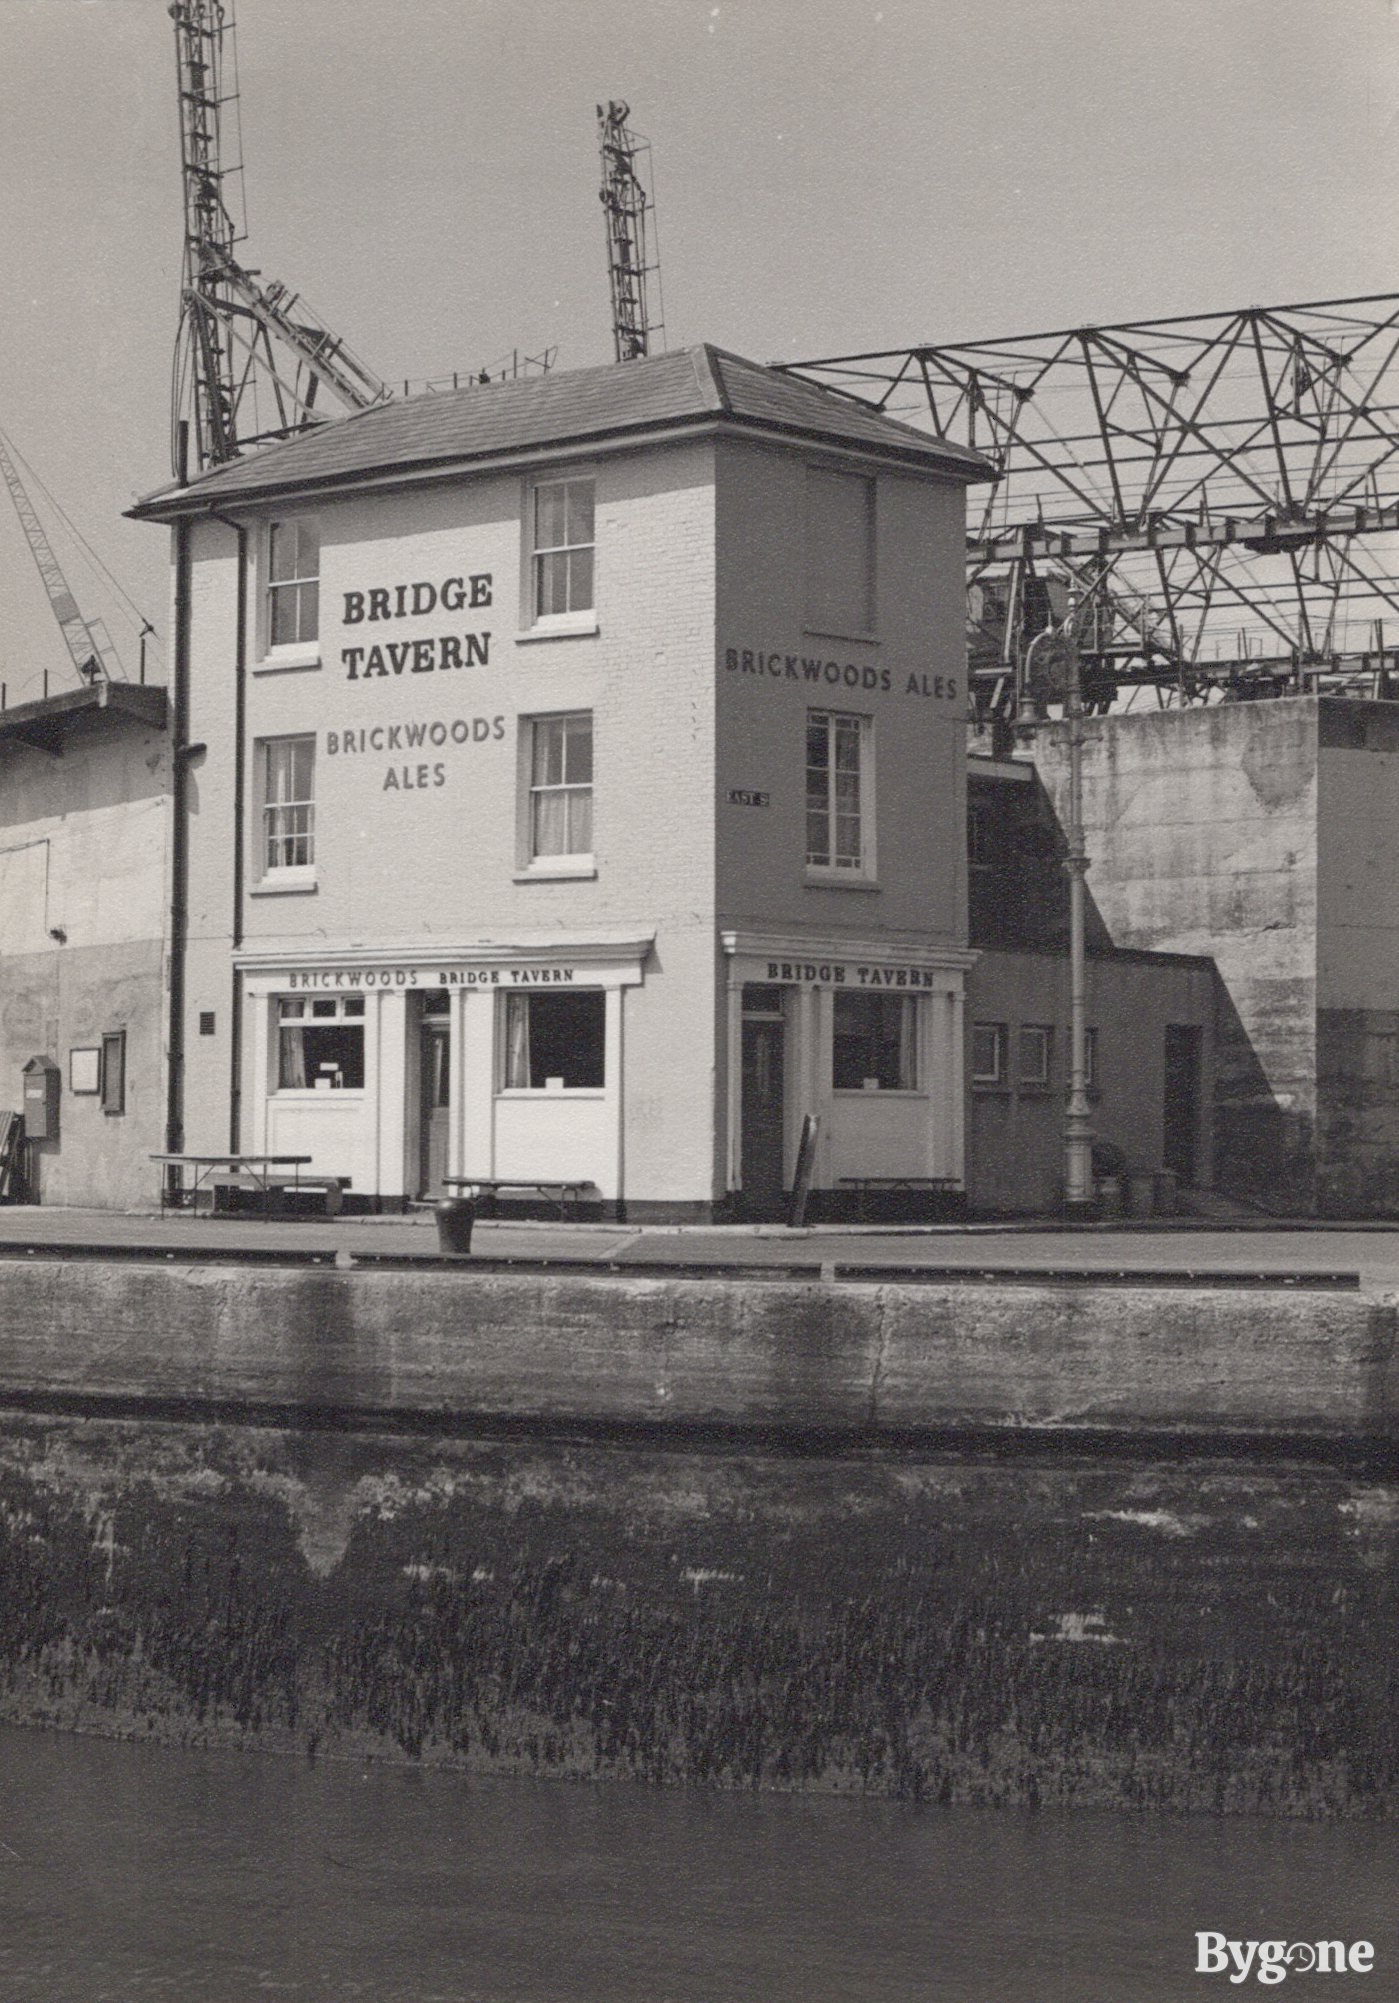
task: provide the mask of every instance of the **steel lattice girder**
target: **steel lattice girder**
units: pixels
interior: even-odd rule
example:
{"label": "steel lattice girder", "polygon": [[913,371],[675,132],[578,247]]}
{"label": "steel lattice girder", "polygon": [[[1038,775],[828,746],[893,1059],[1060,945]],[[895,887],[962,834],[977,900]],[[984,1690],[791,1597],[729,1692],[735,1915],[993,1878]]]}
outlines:
{"label": "steel lattice girder", "polygon": [[1048,590],[1075,579],[1089,596],[1088,654],[1115,680],[1178,685],[1182,691],[1249,673],[1328,681],[1382,668],[1399,641],[1399,294],[832,357],[790,365],[795,372],[981,452],[999,473],[993,487],[971,490],[968,557],[975,671],[984,678],[1012,667]]}

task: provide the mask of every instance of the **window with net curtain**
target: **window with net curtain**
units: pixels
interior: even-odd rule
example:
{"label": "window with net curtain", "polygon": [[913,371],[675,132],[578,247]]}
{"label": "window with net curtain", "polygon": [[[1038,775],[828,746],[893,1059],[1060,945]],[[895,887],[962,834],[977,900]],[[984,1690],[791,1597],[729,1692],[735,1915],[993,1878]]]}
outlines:
{"label": "window with net curtain", "polygon": [[591,713],[582,712],[534,719],[531,725],[529,827],[530,859],[590,855],[593,847],[593,727]]}
{"label": "window with net curtain", "polygon": [[808,713],[806,739],[806,858],[808,867],[864,873],[867,862],[867,845],[863,826],[867,729],[864,717],[813,710]]}
{"label": "window with net curtain", "polygon": [[262,749],[263,869],[268,872],[284,869],[310,867],[314,862],[314,778],[315,740],[312,735],[263,740]]}
{"label": "window with net curtain", "polygon": [[917,1047],[918,1002],[914,996],[879,993],[840,993],[834,995],[834,1014],[832,1084],[835,1090],[918,1090]]}
{"label": "window with net curtain", "polygon": [[505,997],[503,1087],[508,1090],[547,1090],[555,1080],[560,1089],[598,1089],[605,1085],[605,995],[600,989],[574,992],[510,992]]}
{"label": "window with net curtain", "polygon": [[573,479],[539,484],[533,491],[533,518],[534,618],[542,619],[591,610],[594,605],[594,482],[590,479]]}
{"label": "window with net curtain", "polygon": [[348,995],[327,997],[285,996],[278,1001],[278,1090],[329,1089],[362,1089],[364,1084],[364,997]]}
{"label": "window with net curtain", "polygon": [[270,647],[311,643],[318,638],[319,533],[315,524],[304,520],[273,522],[269,534],[268,603],[268,643]]}

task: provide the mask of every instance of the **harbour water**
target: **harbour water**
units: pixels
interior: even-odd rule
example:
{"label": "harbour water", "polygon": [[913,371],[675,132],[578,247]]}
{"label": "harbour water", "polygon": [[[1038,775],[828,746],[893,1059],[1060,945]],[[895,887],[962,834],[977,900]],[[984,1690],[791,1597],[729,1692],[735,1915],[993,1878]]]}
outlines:
{"label": "harbour water", "polygon": [[1367,1978],[1290,1975],[1283,1996],[1356,1993],[1372,2003],[1399,1999],[1399,1824],[1380,1822],[946,1808],[814,1795],[748,1794],[474,1777],[401,1767],[138,1745],[9,1728],[0,1731],[0,1996],[11,2003],[234,2003],[276,1996],[311,2003],[1151,2003],[1247,1992],[1193,1972],[1198,1929],[1244,1939],[1372,1941],[1375,1967]]}

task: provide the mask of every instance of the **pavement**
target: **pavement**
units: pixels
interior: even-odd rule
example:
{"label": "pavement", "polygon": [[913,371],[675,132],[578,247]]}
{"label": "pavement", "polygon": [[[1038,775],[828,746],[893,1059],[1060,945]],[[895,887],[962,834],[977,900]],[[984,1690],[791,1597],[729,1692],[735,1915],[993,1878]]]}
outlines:
{"label": "pavement", "polygon": [[[1217,1274],[1224,1280],[1319,1283],[1328,1275],[1370,1291],[1399,1291],[1399,1226],[1254,1220],[1217,1223],[1186,1219],[1086,1226],[1042,1222],[927,1226],[817,1226],[795,1231],[779,1226],[668,1226],[480,1221],[474,1230],[473,1261],[530,1265],[575,1261],[605,1268],[752,1269],[814,1271],[827,1267],[956,1274],[1059,1275],[1109,1282],[1116,1274],[1138,1282],[1150,1276],[1183,1284]],[[74,1256],[105,1251],[119,1257],[269,1258],[437,1261],[437,1237],[430,1212],[401,1217],[272,1220],[0,1206],[0,1257],[52,1251]]]}

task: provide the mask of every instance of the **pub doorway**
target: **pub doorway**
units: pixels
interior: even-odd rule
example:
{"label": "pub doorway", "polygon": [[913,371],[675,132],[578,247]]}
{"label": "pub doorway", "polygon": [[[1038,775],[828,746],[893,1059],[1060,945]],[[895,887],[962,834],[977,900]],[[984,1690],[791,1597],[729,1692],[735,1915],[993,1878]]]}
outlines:
{"label": "pub doorway", "polygon": [[757,1221],[780,1219],[784,1215],[785,1067],[785,1029],[782,988],[752,983],[744,985],[742,1000],[741,1138],[740,1179],[742,1215]]}
{"label": "pub doorway", "polygon": [[451,1102],[450,1092],[451,1064],[449,993],[444,988],[423,995],[419,1023],[419,1195],[436,1199],[448,1194],[442,1180],[447,1171]]}

